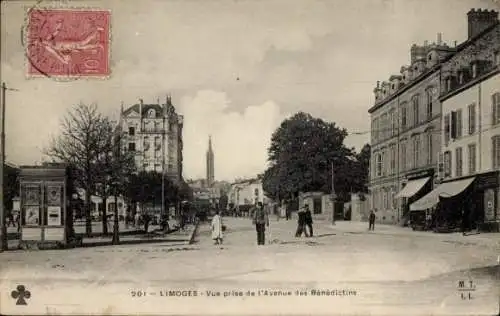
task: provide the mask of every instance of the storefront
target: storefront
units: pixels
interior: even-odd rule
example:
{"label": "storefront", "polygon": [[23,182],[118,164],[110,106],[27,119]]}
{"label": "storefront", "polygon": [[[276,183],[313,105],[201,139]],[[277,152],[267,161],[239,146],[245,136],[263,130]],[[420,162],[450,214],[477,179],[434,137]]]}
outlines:
{"label": "storefront", "polygon": [[434,215],[437,227],[460,228],[464,230],[476,229],[492,231],[498,230],[499,215],[498,209],[499,207],[500,193],[498,189],[499,179],[499,171],[470,176],[443,182],[432,191],[410,205],[410,211],[413,212],[436,210]]}
{"label": "storefront", "polygon": [[433,186],[434,169],[429,169],[414,173],[408,174],[406,177],[406,182],[401,190],[395,196],[396,199],[401,199],[401,217],[406,218],[409,213],[409,206],[415,201],[419,199],[431,191]]}
{"label": "storefront", "polygon": [[474,188],[476,195],[474,202],[478,210],[478,217],[477,219],[480,230],[487,231],[492,231],[499,232],[500,214],[500,171],[495,171],[478,175],[475,183],[474,184]]}

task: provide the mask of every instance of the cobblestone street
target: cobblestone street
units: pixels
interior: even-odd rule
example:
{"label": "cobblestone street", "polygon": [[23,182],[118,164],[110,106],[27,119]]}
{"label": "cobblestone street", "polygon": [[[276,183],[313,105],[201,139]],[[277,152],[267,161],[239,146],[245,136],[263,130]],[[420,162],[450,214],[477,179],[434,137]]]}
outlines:
{"label": "cobblestone street", "polygon": [[[0,282],[2,286],[2,313],[20,312],[9,293],[22,283],[32,294],[28,305],[21,308],[28,313],[43,308],[54,313],[156,313],[168,306],[172,313],[216,314],[225,313],[284,313],[288,314],[357,312],[384,315],[417,315],[433,313],[450,315],[475,314],[494,315],[498,310],[498,280],[496,260],[500,252],[497,235],[469,236],[453,234],[416,233],[403,228],[380,225],[375,232],[367,232],[365,223],[338,222],[335,226],[321,221],[315,222],[316,238],[294,238],[295,221],[272,221],[270,229],[271,244],[257,247],[255,230],[248,218],[224,218],[227,228],[223,246],[215,246],[210,239],[208,223],[200,225],[196,244],[168,243],[89,248],[58,251],[9,252],[1,254],[2,266]],[[460,296],[466,292],[457,289],[460,281],[473,282],[476,288],[470,298]],[[274,290],[277,296],[266,296],[264,290]],[[259,299],[255,300],[245,291],[253,291]],[[196,297],[176,296],[197,294]],[[168,293],[174,290],[190,292]]]}

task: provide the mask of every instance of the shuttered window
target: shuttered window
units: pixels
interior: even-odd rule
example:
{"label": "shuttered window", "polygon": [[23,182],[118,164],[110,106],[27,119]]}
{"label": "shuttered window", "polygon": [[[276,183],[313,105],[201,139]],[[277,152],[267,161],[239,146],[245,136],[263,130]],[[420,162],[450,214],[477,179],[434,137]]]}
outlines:
{"label": "shuttered window", "polygon": [[500,93],[498,92],[492,95],[492,125],[495,125],[500,124]]}
{"label": "shuttered window", "polygon": [[474,134],[476,125],[475,126],[476,114],[475,104],[470,104],[468,107],[468,130],[469,134]]}
{"label": "shuttered window", "polygon": [[470,144],[468,147],[468,160],[469,170],[469,174],[472,174],[476,172],[476,145],[474,144]]}
{"label": "shuttered window", "polygon": [[492,165],[493,169],[500,169],[500,135],[499,135],[492,137]]}
{"label": "shuttered window", "polygon": [[456,177],[461,177],[463,173],[463,162],[462,149],[463,148],[459,147],[455,149],[456,165]]}

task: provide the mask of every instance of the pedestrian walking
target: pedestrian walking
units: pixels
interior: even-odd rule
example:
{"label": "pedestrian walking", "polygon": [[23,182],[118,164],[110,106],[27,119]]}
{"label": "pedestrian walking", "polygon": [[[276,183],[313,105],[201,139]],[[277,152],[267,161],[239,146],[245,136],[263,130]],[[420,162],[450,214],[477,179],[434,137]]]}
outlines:
{"label": "pedestrian walking", "polygon": [[287,221],[291,219],[291,211],[287,205],[284,206],[285,208],[286,219]]}
{"label": "pedestrian walking", "polygon": [[21,217],[19,213],[17,213],[16,216],[17,232],[19,233],[21,230]]}
{"label": "pedestrian walking", "polygon": [[212,238],[214,241],[216,246],[223,243],[223,238],[222,219],[220,215],[218,210],[216,210],[211,223]]}
{"label": "pedestrian walking", "polygon": [[8,221],[7,222],[7,227],[10,227],[11,224],[14,228],[15,226],[14,216],[11,212],[7,217]]}
{"label": "pedestrian walking", "polygon": [[258,202],[256,207],[253,213],[253,224],[255,225],[257,234],[257,241],[258,245],[264,245],[265,243],[265,236],[266,226],[269,227],[269,219],[268,214],[264,208],[262,202]]}
{"label": "pedestrian walking", "polygon": [[150,225],[151,218],[148,212],[146,212],[143,216],[144,225],[144,229],[146,234],[148,233],[149,223]]}
{"label": "pedestrian walking", "polygon": [[468,210],[464,207],[462,210],[461,228],[462,233],[465,237],[467,230],[468,232],[469,225],[469,221],[468,223],[469,217]]}
{"label": "pedestrian walking", "polygon": [[373,209],[370,213],[369,218],[369,230],[374,230],[375,221],[376,217],[374,212]]}
{"label": "pedestrian walking", "polygon": [[307,232],[305,228],[306,220],[306,215],[305,208],[300,208],[297,213],[298,215],[297,230],[295,236],[297,237],[301,237],[302,235],[303,232],[307,238],[308,236]]}
{"label": "pedestrian walking", "polygon": [[139,224],[140,216],[139,212],[136,212],[134,216],[134,226],[137,230],[139,228]]}
{"label": "pedestrian walking", "polygon": [[[306,203],[305,208],[304,221],[309,231],[309,237],[313,237],[313,225],[312,227],[313,221],[312,214],[309,208],[309,205],[307,204]],[[306,235],[307,237],[307,234]]]}

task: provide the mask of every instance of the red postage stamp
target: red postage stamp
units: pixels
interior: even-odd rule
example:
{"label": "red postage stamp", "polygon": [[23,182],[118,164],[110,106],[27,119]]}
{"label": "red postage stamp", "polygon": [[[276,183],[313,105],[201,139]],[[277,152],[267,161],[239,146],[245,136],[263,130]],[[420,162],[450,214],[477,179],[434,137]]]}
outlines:
{"label": "red postage stamp", "polygon": [[28,13],[28,22],[26,36],[26,45],[28,64],[28,75],[33,76],[64,77],[106,77],[110,75],[109,51],[110,47],[110,12],[102,10],[68,9],[31,9]]}

